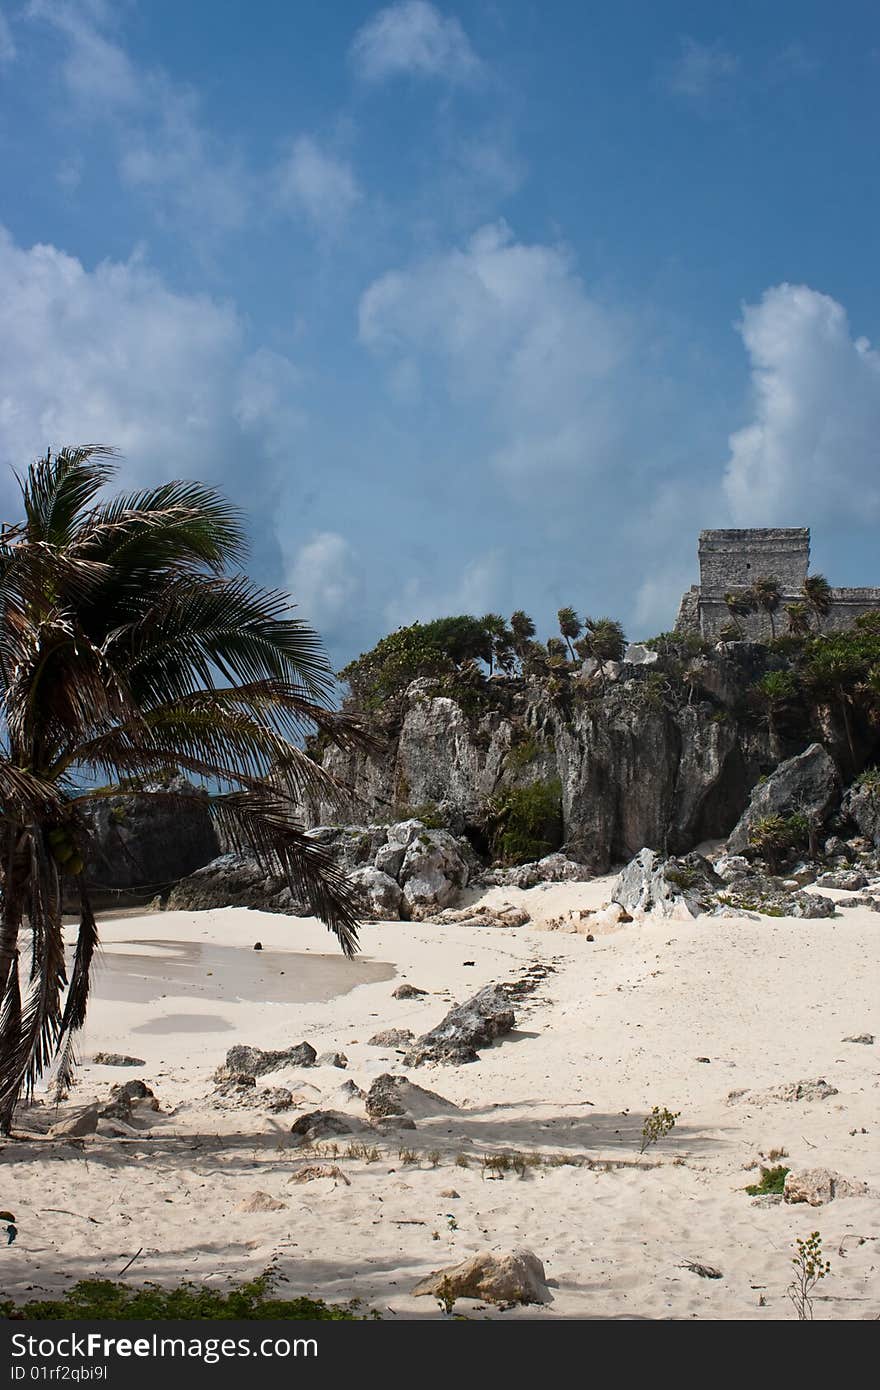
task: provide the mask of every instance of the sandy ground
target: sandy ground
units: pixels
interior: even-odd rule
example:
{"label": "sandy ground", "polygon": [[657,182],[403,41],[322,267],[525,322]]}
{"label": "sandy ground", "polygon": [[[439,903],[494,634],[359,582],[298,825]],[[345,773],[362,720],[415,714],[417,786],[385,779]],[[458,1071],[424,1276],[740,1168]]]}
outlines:
{"label": "sandy ground", "polygon": [[[645,920],[587,939],[539,927],[546,919],[607,901],[611,879],[528,890],[493,889],[486,899],[526,905],[534,923],[518,929],[473,929],[401,923],[364,925],[358,963],[340,962],[321,924],[242,910],[146,915],[103,924],[105,950],[71,1104],[106,1096],[112,1083],[139,1075],[153,1086],[163,1109],[146,1120],[143,1139],[64,1142],[22,1136],[0,1148],[0,1205],[15,1210],[21,1235],[0,1253],[0,1287],[17,1297],[64,1288],[80,1277],[115,1277],[138,1250],[128,1281],[226,1280],[276,1267],[286,1291],[339,1301],[357,1297],[387,1317],[441,1317],[433,1300],[409,1295],[419,1278],[481,1249],[532,1248],[544,1263],[554,1299],[549,1305],[503,1312],[460,1303],[458,1310],[491,1317],[782,1319],[794,1316],[786,1294],[794,1239],[819,1229],[832,1270],[816,1298],[817,1319],[865,1319],[880,1316],[880,1172],[878,1062],[880,1046],[843,1042],[848,1035],[880,1033],[880,917],[854,908],[830,920]],[[211,1074],[233,1042],[280,1049],[303,1040],[347,1054],[348,1069],[280,1070],[259,1081],[304,1092],[303,1110],[339,1106],[338,1088],[351,1077],[365,1090],[377,1073],[402,1070],[398,1053],[366,1043],[378,1028],[429,1029],[455,1003],[491,981],[513,980],[534,962],[554,969],[518,1012],[518,1031],[468,1066],[415,1069],[410,1078],[448,1098],[451,1106],[398,1136],[365,1136],[372,1161],[349,1155],[346,1138],[320,1152],[350,1180],[289,1181],[305,1157],[288,1131],[297,1113],[223,1109],[213,1100]],[[756,1202],[743,1191],[773,1149],[794,1169],[822,1166],[870,1183],[869,1196],[836,1200],[818,1209]],[[673,1133],[639,1157],[643,1119],[654,1104],[681,1113]],[[838,1089],[825,1101],[783,1101],[760,1094],[785,1083],[819,1078]],[[482,1159],[500,1153],[545,1156],[542,1166],[495,1176]],[[99,1049],[133,1053],[146,1065],[127,1071],[88,1063]],[[259,1189],[282,1203],[281,1209],[248,1214],[237,1207]],[[403,980],[429,991],[421,1000],[395,1001],[391,992]],[[682,1267],[687,1260],[715,1266],[724,1277],[710,1281]],[[57,1117],[46,1103],[23,1115],[25,1125]]]}

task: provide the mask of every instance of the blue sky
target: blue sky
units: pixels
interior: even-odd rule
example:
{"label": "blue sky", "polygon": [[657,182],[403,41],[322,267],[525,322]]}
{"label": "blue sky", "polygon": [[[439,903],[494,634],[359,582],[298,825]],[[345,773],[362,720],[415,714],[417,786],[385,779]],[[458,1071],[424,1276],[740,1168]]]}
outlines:
{"label": "blue sky", "polygon": [[837,583],[879,582],[880,288],[877,272],[880,13],[874,3],[749,3],[727,7],[659,0],[598,4],[490,0],[308,3],[304,0],[0,0],[0,509],[15,514],[9,472],[51,444],[97,440],[119,446],[129,481],[185,475],[215,479],[250,512],[255,575],[288,588],[340,663],[398,624],[447,612],[529,609],[547,631],[560,604],[620,617],[634,638],[671,625],[681,588],[695,579],[696,532],[706,525],[810,524],[815,565]]}

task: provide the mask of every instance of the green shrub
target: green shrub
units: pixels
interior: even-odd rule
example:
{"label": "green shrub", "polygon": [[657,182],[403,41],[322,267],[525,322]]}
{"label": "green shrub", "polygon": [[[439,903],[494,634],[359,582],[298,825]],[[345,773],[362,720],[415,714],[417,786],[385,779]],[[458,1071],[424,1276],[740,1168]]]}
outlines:
{"label": "green shrub", "polygon": [[151,1283],[139,1288],[107,1280],[83,1280],[57,1298],[15,1304],[10,1300],[0,1301],[0,1318],[50,1320],[55,1319],[118,1319],[159,1320],[163,1319],[252,1320],[284,1319],[293,1320],[357,1320],[361,1315],[354,1311],[354,1305],[332,1305],[306,1297],[287,1299],[272,1297],[272,1278],[265,1274],[226,1292],[188,1281],[168,1289]]}
{"label": "green shrub", "polygon": [[783,1195],[785,1179],[790,1169],[782,1165],[778,1165],[769,1168],[761,1166],[761,1178],[759,1183],[746,1186],[745,1190],[750,1196],[771,1195]]}
{"label": "green shrub", "polygon": [[540,858],[558,848],[562,842],[563,830],[561,796],[561,784],[558,777],[503,791],[487,805],[488,832],[493,856],[506,864],[526,863]]}
{"label": "green shrub", "polygon": [[796,813],[786,818],[776,814],[765,816],[758,819],[750,827],[748,837],[749,847],[756,853],[767,859],[771,865],[776,865],[783,856],[791,850],[806,848],[809,841],[809,824],[806,816],[801,813]]}

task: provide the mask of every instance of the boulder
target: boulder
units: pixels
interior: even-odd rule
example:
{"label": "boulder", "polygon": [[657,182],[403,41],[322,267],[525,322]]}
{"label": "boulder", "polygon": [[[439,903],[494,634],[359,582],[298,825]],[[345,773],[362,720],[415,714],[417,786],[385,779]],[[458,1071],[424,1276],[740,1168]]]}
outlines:
{"label": "boulder", "polygon": [[840,1174],[826,1168],[815,1168],[796,1173],[791,1169],[785,1177],[783,1194],[785,1202],[789,1204],[804,1203],[814,1207],[822,1205],[836,1198],[859,1196],[867,1194],[868,1190],[867,1184],[861,1181],[844,1178]]}
{"label": "boulder", "polygon": [[409,843],[399,871],[399,881],[403,890],[403,902],[408,916],[414,920],[421,920],[453,902],[459,892],[468,882],[469,866],[458,840],[446,830],[423,830]]}
{"label": "boulder", "polygon": [[498,1038],[512,1031],[515,1025],[515,1014],[504,986],[491,984],[480,991],[470,999],[452,1008],[435,1028],[418,1038],[403,1058],[406,1066],[419,1066],[431,1061],[452,1064],[471,1062],[478,1059],[477,1048],[489,1045]]}
{"label": "boulder", "polygon": [[867,780],[855,783],[845,793],[842,802],[843,813],[858,826],[862,836],[871,841],[875,848],[880,849],[880,780]]}
{"label": "boulder", "polygon": [[98,1103],[93,1103],[55,1123],[48,1129],[48,1136],[53,1139],[58,1138],[66,1139],[83,1137],[95,1133],[98,1126],[100,1115],[100,1108]]}
{"label": "boulder", "polygon": [[335,1051],[328,1051],[319,1055],[316,1060],[315,1065],[320,1066],[330,1066],[341,1069],[346,1069],[348,1060],[345,1054]]}
{"label": "boulder", "polygon": [[815,879],[817,887],[849,891],[857,891],[867,886],[868,880],[867,876],[859,870],[853,869],[824,872]]}
{"label": "boulder", "polygon": [[311,1143],[321,1139],[355,1133],[360,1126],[353,1118],[337,1111],[327,1110],[317,1110],[303,1115],[296,1120],[291,1127],[290,1133],[306,1142]]}
{"label": "boulder", "polygon": [[223,854],[188,876],[183,878],[174,886],[165,903],[167,910],[201,911],[230,906],[247,907],[265,911],[307,916],[308,908],[294,898],[286,878],[266,871],[253,855],[235,852]]}
{"label": "boulder", "polygon": [[630,913],[651,914],[666,917],[695,917],[714,906],[716,893],[725,886],[708,861],[695,852],[681,858],[665,858],[653,850],[645,848],[620,873],[612,892],[612,899]]}
{"label": "boulder", "polygon": [[631,643],[625,648],[624,659],[624,664],[631,665],[653,665],[659,661],[659,653],[642,643]]}
{"label": "boulder", "polygon": [[478,874],[476,881],[483,885],[529,889],[540,883],[591,881],[596,875],[587,865],[574,860],[558,851],[541,859],[510,867],[485,870]]}
{"label": "boulder", "polygon": [[349,881],[355,889],[358,900],[362,907],[364,914],[375,920],[395,921],[400,919],[403,902],[403,892],[393,877],[377,868],[369,865],[354,869],[349,875]]}
{"label": "boulder", "polygon": [[267,1051],[245,1045],[235,1045],[227,1051],[225,1065],[220,1071],[218,1079],[224,1079],[236,1074],[247,1074],[255,1077],[286,1066],[309,1067],[315,1065],[317,1054],[315,1049],[306,1041],[285,1050]]}
{"label": "boulder", "polygon": [[497,1253],[482,1251],[461,1263],[435,1272],[418,1283],[411,1291],[415,1297],[430,1295],[445,1302],[466,1298],[497,1304],[545,1304],[552,1301],[543,1264],[532,1250],[519,1248],[507,1252]]}
{"label": "boulder", "polygon": [[365,1103],[367,1114],[373,1121],[386,1118],[406,1116],[416,1119],[457,1110],[456,1105],[438,1094],[410,1082],[407,1077],[385,1073],[374,1080],[367,1094]]}
{"label": "boulder", "polygon": [[778,815],[786,818],[801,813],[817,825],[823,823],[838,800],[839,778],[835,764],[825,749],[818,743],[814,743],[801,753],[783,762],[766,779],[754,788],[748,805],[726,841],[729,853],[740,854],[749,848],[749,834],[756,822],[767,816]]}

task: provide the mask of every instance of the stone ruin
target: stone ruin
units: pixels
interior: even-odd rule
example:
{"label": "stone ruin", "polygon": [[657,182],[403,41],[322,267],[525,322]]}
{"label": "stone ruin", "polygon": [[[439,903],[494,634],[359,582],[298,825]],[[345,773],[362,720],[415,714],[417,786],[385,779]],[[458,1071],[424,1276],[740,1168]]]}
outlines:
{"label": "stone ruin", "polygon": [[[682,597],[675,631],[697,634],[711,641],[718,641],[723,628],[732,621],[724,596],[730,592],[745,591],[759,578],[774,578],[779,585],[782,596],[778,612],[774,617],[778,634],[787,630],[785,604],[803,601],[803,584],[809,572],[810,528],[761,528],[745,529],[704,530],[699,537],[700,584],[692,586]],[[822,631],[846,630],[860,614],[880,607],[880,587],[831,589],[831,609],[822,620]],[[747,640],[768,640],[772,634],[769,614],[758,611],[737,618]]]}

